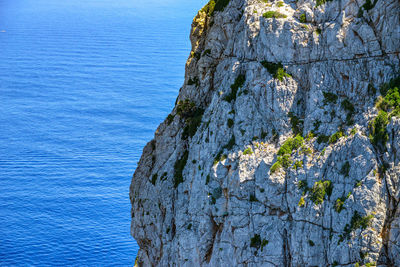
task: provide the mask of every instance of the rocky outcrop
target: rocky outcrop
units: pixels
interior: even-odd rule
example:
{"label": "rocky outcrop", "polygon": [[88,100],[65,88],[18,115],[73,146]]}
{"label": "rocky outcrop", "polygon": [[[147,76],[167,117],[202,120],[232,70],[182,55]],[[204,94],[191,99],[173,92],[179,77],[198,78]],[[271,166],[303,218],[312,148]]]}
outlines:
{"label": "rocky outcrop", "polygon": [[297,1],[213,0],[194,17],[191,34],[192,51],[186,65],[185,83],[180,91],[175,108],[157,130],[154,139],[146,145],[131,184],[132,218],[131,232],[140,247],[137,259],[138,266],[355,266],[400,266],[400,98],[398,94],[400,51],[400,0],[301,0]]}

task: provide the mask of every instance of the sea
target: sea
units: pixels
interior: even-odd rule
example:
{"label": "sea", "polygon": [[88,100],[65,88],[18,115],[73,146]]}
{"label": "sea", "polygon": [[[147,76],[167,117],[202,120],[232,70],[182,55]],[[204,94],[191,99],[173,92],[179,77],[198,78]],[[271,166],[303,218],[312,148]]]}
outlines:
{"label": "sea", "polygon": [[0,266],[133,266],[139,246],[130,235],[130,213],[129,186],[144,145],[151,140],[157,127],[171,111],[184,78],[184,66],[190,52],[189,36],[192,19],[207,0],[0,0]]}

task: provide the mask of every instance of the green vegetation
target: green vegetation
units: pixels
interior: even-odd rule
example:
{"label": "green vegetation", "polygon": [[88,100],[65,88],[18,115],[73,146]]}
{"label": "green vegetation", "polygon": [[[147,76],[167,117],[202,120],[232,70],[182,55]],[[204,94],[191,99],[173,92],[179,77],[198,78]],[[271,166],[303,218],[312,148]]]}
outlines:
{"label": "green vegetation", "polygon": [[255,249],[260,249],[261,247],[261,251],[269,242],[269,241],[265,239],[261,240],[261,238],[259,234],[255,234],[250,240],[250,247],[257,248]]}
{"label": "green vegetation", "polygon": [[286,72],[281,63],[276,63],[265,61],[261,61],[263,62],[260,62],[268,71],[274,78],[279,80],[282,81],[284,77],[291,77],[291,75],[287,73]]}
{"label": "green vegetation", "polygon": [[378,116],[369,124],[370,134],[369,138],[370,138],[372,144],[383,150],[384,149],[389,138],[386,128],[392,116],[400,116],[400,75],[389,82],[382,85],[380,89],[382,96],[377,100],[376,106],[379,110]]}
{"label": "green vegetation", "polygon": [[300,169],[304,168],[303,167],[303,162],[299,160],[300,161],[296,161],[293,167],[295,170]]}
{"label": "green vegetation", "polygon": [[312,240],[308,240],[308,244],[312,247],[316,245],[315,244]]}
{"label": "green vegetation", "polygon": [[342,136],[343,138],[343,132],[341,131],[339,131],[335,133],[329,138],[329,143],[332,144],[336,143]]}
{"label": "green vegetation", "polygon": [[[300,135],[295,136],[297,137],[291,138],[290,138],[284,142],[284,143],[278,151],[278,157],[276,162],[271,166],[270,171],[272,173],[276,172],[278,170],[282,167],[284,168],[288,168],[292,165],[292,160],[290,158],[291,153],[295,150],[296,150],[302,146],[304,142],[304,138]],[[297,163],[296,168],[300,167],[300,163]],[[302,164],[301,162],[301,166],[302,168]]]}
{"label": "green vegetation", "polygon": [[264,19],[265,18],[274,18],[276,19],[281,18],[285,18],[288,16],[277,11],[268,11],[263,14]]}
{"label": "green vegetation", "polygon": [[305,200],[303,196],[302,196],[299,201],[298,205],[299,207],[303,207],[305,204]]}
{"label": "green vegetation", "polygon": [[205,51],[204,49],[203,56],[208,55],[212,54],[211,53],[211,49],[206,49]]}
{"label": "green vegetation", "polygon": [[352,118],[355,111],[354,105],[347,99],[346,99],[342,101],[341,106],[347,113],[346,120],[346,124],[350,126],[350,125],[354,124],[354,122]]}
{"label": "green vegetation", "polygon": [[171,114],[168,115],[166,121],[167,119],[167,123],[169,126],[172,122],[175,116]]}
{"label": "green vegetation", "polygon": [[243,155],[249,155],[253,154],[253,152],[251,148],[250,147],[248,148],[243,151]]}
{"label": "green vegetation", "polygon": [[316,205],[322,204],[326,195],[330,196],[332,192],[333,188],[332,182],[328,180],[324,181],[321,180],[317,182],[316,181],[313,187],[311,188],[310,193],[311,193],[310,198]]}
{"label": "green vegetation", "polygon": [[306,180],[300,180],[298,183],[298,189],[304,192],[301,193],[304,195],[305,195],[308,190],[309,192],[310,188],[309,189],[308,184]]}
{"label": "green vegetation", "polygon": [[226,149],[225,148],[228,150],[231,150],[236,143],[235,138],[235,137],[233,134],[230,140],[229,140],[227,144],[222,148]]}
{"label": "green vegetation", "polygon": [[304,142],[304,138],[300,135],[295,136],[297,137],[287,139],[284,143],[279,149],[277,154],[280,156],[288,154],[290,155],[294,150],[296,150],[302,146]]}
{"label": "green vegetation", "polygon": [[151,182],[154,186],[155,185],[158,177],[158,176],[157,172],[156,174],[153,174]]}
{"label": "green vegetation", "polygon": [[259,201],[254,194],[250,194],[249,201],[252,202],[259,202]]}
{"label": "green vegetation", "polygon": [[367,215],[363,217],[356,211],[355,211],[351,219],[350,224],[346,224],[345,228],[344,229],[344,233],[343,237],[349,239],[350,237],[350,233],[360,228],[363,230],[365,230],[370,224],[373,218],[374,218],[373,215]]}
{"label": "green vegetation", "polygon": [[300,15],[300,19],[299,19],[301,23],[306,23],[307,22],[306,19],[306,14],[304,13]]}
{"label": "green vegetation", "polygon": [[328,92],[323,92],[324,100],[324,104],[331,103],[335,104],[337,102],[338,96],[335,94]]}
{"label": "green vegetation", "polygon": [[182,173],[184,168],[185,168],[188,158],[188,154],[189,154],[188,150],[185,150],[181,158],[175,162],[174,167],[174,188],[177,188],[179,184],[183,182],[183,175]]}
{"label": "green vegetation", "polygon": [[284,2],[283,1],[279,1],[277,4],[278,7],[283,7],[284,6]]}
{"label": "green vegetation", "polygon": [[214,165],[215,165],[219,162],[224,160],[228,157],[226,156],[228,155],[222,154],[222,149],[221,152],[220,150],[216,156],[215,155],[214,161]]}
{"label": "green vegetation", "polygon": [[347,160],[342,166],[341,171],[340,169],[340,173],[346,177],[350,176],[349,175],[350,168],[350,164]]}
{"label": "green vegetation", "polygon": [[300,134],[302,134],[303,130],[303,120],[299,119],[293,112],[289,112],[288,114],[290,121],[290,122],[292,126],[292,130],[295,135]]}
{"label": "green vegetation", "polygon": [[339,198],[336,200],[334,208],[336,212],[340,213],[344,208],[343,205],[344,207],[344,203],[346,199],[345,197],[340,197],[342,198]]}
{"label": "green vegetation", "polygon": [[286,155],[288,154],[281,156],[278,157],[276,162],[271,166],[270,171],[272,173],[274,173],[282,167],[286,169],[289,168],[292,163],[292,160],[290,159],[290,155]]}
{"label": "green vegetation", "polygon": [[233,119],[229,118],[227,121],[227,124],[229,128],[233,128],[231,127],[235,124],[234,123]]}
{"label": "green vegetation", "polygon": [[344,99],[341,104],[341,107],[348,112],[353,113],[355,110],[354,106],[348,99]]}
{"label": "green vegetation", "polygon": [[194,77],[193,79],[191,78],[190,77],[187,83],[189,85],[194,85],[199,86],[199,81],[198,77]]}
{"label": "green vegetation", "polygon": [[327,143],[329,141],[330,137],[325,135],[321,135],[323,134],[319,135],[317,138],[317,142],[320,144],[323,143]]}
{"label": "green vegetation", "polygon": [[378,0],[374,0],[374,2],[371,1],[373,0],[366,0],[366,2],[359,8],[358,17],[362,17],[363,15],[363,10],[368,11],[375,7],[376,4]]}
{"label": "green vegetation", "polygon": [[160,180],[164,181],[165,180],[166,180],[168,173],[166,172],[164,172],[160,178]]}
{"label": "green vegetation", "polygon": [[184,120],[185,124],[185,126],[183,130],[182,137],[185,141],[188,137],[193,137],[201,123],[203,114],[204,114],[204,109],[196,107],[195,103],[190,101],[187,99],[183,100],[185,101],[179,101],[177,105],[177,114]]}
{"label": "green vegetation", "polygon": [[229,95],[225,96],[224,100],[230,103],[232,100],[236,100],[237,93],[239,88],[240,88],[244,85],[245,81],[245,76],[242,74],[241,74],[235,79],[234,84],[231,85],[231,92]]}
{"label": "green vegetation", "polygon": [[389,116],[387,112],[380,110],[382,111],[379,111],[378,115],[369,125],[370,133],[369,137],[372,144],[382,149],[384,149],[389,138],[386,128],[389,123]]}
{"label": "green vegetation", "polygon": [[230,0],[211,0],[210,2],[203,7],[201,11],[206,12],[208,16],[212,16],[215,11],[223,11],[225,7],[229,4]]}
{"label": "green vegetation", "polygon": [[316,31],[317,36],[321,35],[322,31],[320,28],[317,28]]}

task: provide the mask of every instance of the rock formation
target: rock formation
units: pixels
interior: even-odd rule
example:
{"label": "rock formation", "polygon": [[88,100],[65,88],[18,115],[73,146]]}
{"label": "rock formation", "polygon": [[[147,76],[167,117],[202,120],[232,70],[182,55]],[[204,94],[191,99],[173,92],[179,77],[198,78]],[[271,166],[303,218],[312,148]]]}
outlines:
{"label": "rock formation", "polygon": [[193,48],[186,65],[185,83],[180,90],[174,109],[156,131],[154,139],[146,145],[131,184],[132,220],[131,232],[140,247],[136,262],[139,266],[394,266],[400,266],[400,95],[400,0],[289,0],[283,1],[261,0],[211,0],[194,18],[190,37]]}

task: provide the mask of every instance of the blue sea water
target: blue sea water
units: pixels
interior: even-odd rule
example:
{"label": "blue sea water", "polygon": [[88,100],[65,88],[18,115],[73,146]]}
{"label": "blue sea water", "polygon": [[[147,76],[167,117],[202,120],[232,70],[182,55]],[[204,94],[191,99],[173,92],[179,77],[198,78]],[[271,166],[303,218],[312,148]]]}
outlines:
{"label": "blue sea water", "polygon": [[190,50],[189,34],[192,18],[207,1],[185,0],[63,0],[0,0],[0,266],[7,266],[133,266],[138,247],[130,233],[130,205],[128,193],[131,178],[145,143],[151,139],[156,128],[171,110],[184,76],[184,65]]}

